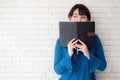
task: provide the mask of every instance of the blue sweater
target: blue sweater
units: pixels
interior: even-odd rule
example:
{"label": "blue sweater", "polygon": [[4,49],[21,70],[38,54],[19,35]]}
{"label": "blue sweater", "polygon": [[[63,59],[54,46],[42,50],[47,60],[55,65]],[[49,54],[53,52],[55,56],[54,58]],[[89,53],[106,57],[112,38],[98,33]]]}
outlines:
{"label": "blue sweater", "polygon": [[70,58],[68,54],[68,48],[66,47],[60,47],[60,40],[59,38],[56,42],[54,58],[54,68],[55,72],[59,75],[61,75],[60,79],[58,80],[96,80],[95,75],[94,73],[97,69],[101,71],[105,70],[107,62],[106,64],[106,60],[104,54],[103,48],[101,43],[100,40],[96,34],[95,39],[95,46],[91,48],[89,48],[89,61],[87,57],[83,55],[83,53],[79,51],[77,55],[76,49],[71,59]]}

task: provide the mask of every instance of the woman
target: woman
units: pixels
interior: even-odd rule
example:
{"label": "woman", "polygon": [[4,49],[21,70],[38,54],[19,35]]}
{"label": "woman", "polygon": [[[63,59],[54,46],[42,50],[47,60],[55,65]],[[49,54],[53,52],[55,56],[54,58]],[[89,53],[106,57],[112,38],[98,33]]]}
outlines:
{"label": "woman", "polygon": [[[55,50],[54,61],[54,69],[57,74],[61,75],[61,76],[59,80],[96,80],[95,75],[94,73],[97,69],[101,71],[105,70],[106,66],[106,60],[104,54],[103,48],[100,40],[98,36],[96,34],[95,36],[95,43],[94,47],[90,48],[87,47],[85,43],[84,43],[80,40],[77,40],[73,39],[69,42],[67,47],[60,47],[60,40],[59,38],[56,42]],[[72,22],[82,22],[89,21],[91,20],[91,16],[90,13],[88,9],[85,5],[81,4],[77,4],[73,6],[70,11],[68,15],[69,20]],[[77,55],[77,52],[76,47],[78,50],[79,55],[78,53]],[[78,41],[82,44],[77,44]]]}

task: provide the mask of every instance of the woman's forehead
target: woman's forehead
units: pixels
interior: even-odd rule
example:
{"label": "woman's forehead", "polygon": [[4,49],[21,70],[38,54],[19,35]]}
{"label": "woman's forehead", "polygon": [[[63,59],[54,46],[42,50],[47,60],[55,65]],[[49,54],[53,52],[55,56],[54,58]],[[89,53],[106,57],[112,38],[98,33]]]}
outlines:
{"label": "woman's forehead", "polygon": [[78,9],[76,9],[73,13],[73,14],[78,15],[79,13]]}

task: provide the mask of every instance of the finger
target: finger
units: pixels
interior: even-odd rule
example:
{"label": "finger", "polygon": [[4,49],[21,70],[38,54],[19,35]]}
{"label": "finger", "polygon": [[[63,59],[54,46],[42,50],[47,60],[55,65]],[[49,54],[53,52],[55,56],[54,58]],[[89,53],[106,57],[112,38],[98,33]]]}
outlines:
{"label": "finger", "polygon": [[76,46],[72,44],[71,46],[72,50],[74,48],[75,50]]}
{"label": "finger", "polygon": [[75,48],[76,47],[81,49],[82,47],[83,46],[79,44],[75,44]]}
{"label": "finger", "polygon": [[74,38],[69,42],[71,43],[76,39]]}
{"label": "finger", "polygon": [[78,40],[82,45],[86,44],[80,40],[80,39]]}
{"label": "finger", "polygon": [[81,51],[83,50],[79,48],[79,49],[76,50]]}
{"label": "finger", "polygon": [[76,40],[72,43],[75,44],[79,41],[77,40]]}

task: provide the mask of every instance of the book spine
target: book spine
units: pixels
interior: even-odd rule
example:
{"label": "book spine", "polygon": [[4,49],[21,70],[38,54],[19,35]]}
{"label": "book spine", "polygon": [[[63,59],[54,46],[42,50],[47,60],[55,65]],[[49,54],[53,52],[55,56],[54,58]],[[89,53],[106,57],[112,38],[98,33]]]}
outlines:
{"label": "book spine", "polygon": [[78,35],[78,22],[76,22],[76,32],[77,40],[79,38]]}

